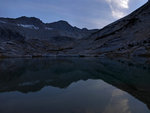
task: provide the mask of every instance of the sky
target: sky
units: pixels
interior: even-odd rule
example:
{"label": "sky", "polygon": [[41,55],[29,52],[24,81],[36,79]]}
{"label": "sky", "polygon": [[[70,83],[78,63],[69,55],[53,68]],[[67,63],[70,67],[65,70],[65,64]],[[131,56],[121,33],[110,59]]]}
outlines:
{"label": "sky", "polygon": [[101,28],[109,24],[114,21],[123,17],[127,15],[141,6],[149,0],[0,0],[0,17],[3,17],[16,18],[21,16],[36,17],[42,20],[43,22],[48,23],[57,21],[62,20],[68,21],[71,25],[76,26],[80,28],[85,28],[85,27],[89,29]]}

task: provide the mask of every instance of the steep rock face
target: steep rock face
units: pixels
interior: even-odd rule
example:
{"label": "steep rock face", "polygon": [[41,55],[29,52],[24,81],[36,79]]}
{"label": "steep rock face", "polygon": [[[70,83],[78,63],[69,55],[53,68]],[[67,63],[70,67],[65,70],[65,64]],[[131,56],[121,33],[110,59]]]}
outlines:
{"label": "steep rock face", "polygon": [[76,47],[71,51],[69,51],[69,54],[78,54],[84,56],[101,56],[129,57],[139,56],[146,57],[150,57],[150,1],[147,2],[147,3],[129,15],[113,23],[94,33],[92,35],[85,39],[82,39],[74,45]]}
{"label": "steep rock face", "polygon": [[14,31],[9,29],[3,28],[0,27],[0,40],[3,41],[15,40],[22,41],[26,38],[24,37],[17,32]]}
{"label": "steep rock face", "polygon": [[147,2],[147,3],[140,8],[135,11],[129,15],[107,26],[97,32],[92,34],[89,38],[86,39],[84,44],[81,44],[81,49],[84,45],[84,52],[83,54],[99,55],[124,56],[150,56],[150,1]]}

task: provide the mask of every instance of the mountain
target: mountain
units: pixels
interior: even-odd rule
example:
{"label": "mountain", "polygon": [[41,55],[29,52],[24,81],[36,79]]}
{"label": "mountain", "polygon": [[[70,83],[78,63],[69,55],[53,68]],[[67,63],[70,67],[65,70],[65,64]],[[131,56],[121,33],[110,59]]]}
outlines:
{"label": "mountain", "polygon": [[[132,57],[139,56],[146,57],[150,57],[150,1],[147,2],[147,3],[132,13],[125,17],[113,23],[94,33],[88,38],[87,39],[83,41],[84,42],[78,45],[81,46],[77,48],[77,50],[81,50],[80,53],[86,56],[86,55],[104,56],[102,55],[108,56],[123,57]],[[84,50],[80,49],[84,47]]]}
{"label": "mountain", "polygon": [[0,18],[0,40],[2,40],[0,43],[0,57],[26,57],[31,56],[29,57],[50,56],[98,56],[121,57],[133,57],[137,56],[144,57],[150,57],[150,0],[147,3],[127,16],[115,22],[110,24],[103,28],[99,30],[89,30],[85,28],[84,29],[80,29],[76,27],[73,27],[68,23],[64,21],[60,21],[52,23],[44,23],[40,20],[36,18],[32,17],[31,18],[25,17],[21,17],[16,19],[4,18]]}
{"label": "mountain", "polygon": [[23,16],[15,19],[9,18],[0,18],[0,26],[3,27],[15,30],[24,36],[28,39],[43,39],[50,40],[55,37],[69,37],[75,39],[80,39],[88,36],[92,33],[96,31],[98,30],[96,30],[80,29],[76,27],[71,26],[68,22],[62,20],[57,22],[51,23],[43,23],[40,19],[33,17],[27,17]]}
{"label": "mountain", "polygon": [[40,19],[33,17],[27,17],[23,16],[15,19],[9,18],[0,18],[0,57],[19,57],[38,56],[48,56],[56,54],[59,51],[66,49],[70,49],[70,47],[68,48],[69,45],[80,39],[85,38],[91,35],[92,33],[97,31],[97,29],[91,30],[89,30],[85,28],[81,29],[76,27],[71,26],[68,22],[62,20],[57,22],[51,23],[43,23]]}

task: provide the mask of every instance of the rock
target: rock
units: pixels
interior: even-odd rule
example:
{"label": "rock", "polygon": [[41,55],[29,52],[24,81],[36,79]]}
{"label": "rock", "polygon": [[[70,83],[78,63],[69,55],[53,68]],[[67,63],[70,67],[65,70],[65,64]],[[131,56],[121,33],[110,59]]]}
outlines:
{"label": "rock", "polygon": [[135,56],[139,56],[143,55],[147,53],[147,49],[146,51],[145,47],[142,47],[138,48],[130,55]]}

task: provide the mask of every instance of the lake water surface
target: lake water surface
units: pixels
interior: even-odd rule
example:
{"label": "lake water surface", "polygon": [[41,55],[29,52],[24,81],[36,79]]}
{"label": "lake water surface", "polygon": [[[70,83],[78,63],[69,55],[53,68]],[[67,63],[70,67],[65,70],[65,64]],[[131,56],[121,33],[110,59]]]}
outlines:
{"label": "lake water surface", "polygon": [[149,63],[145,60],[129,61],[131,60],[115,60],[100,58],[39,58],[35,59],[1,59],[0,62],[0,113],[150,113],[150,67]]}

